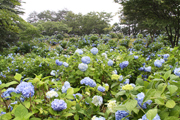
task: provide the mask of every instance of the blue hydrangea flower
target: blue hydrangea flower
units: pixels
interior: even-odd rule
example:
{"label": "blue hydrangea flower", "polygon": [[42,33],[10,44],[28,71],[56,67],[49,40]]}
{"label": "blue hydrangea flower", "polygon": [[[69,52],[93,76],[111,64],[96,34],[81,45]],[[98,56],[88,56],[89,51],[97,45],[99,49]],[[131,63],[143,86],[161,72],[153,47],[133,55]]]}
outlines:
{"label": "blue hydrangea flower", "polygon": [[[152,119],[155,120],[161,120],[159,115],[157,113],[156,116]],[[146,114],[142,116],[142,120],[148,120],[146,116]]]}
{"label": "blue hydrangea flower", "polygon": [[164,59],[160,59],[161,64],[162,63],[165,63],[165,60]]}
{"label": "blue hydrangea flower", "polygon": [[67,80],[64,84],[64,87],[63,85],[61,91],[62,89],[62,93],[66,93],[68,88],[70,88],[71,87],[69,82]]}
{"label": "blue hydrangea flower", "polygon": [[2,82],[0,79],[0,84],[1,86]]}
{"label": "blue hydrangea flower", "polygon": [[147,72],[151,72],[151,66],[147,67],[145,67],[144,71]]}
{"label": "blue hydrangea flower", "polygon": [[[129,113],[125,111],[122,111],[118,110],[115,114],[115,120],[122,120],[120,119],[124,118],[129,115]],[[129,118],[126,118],[126,120],[129,120]]]}
{"label": "blue hydrangea flower", "polygon": [[174,70],[174,74],[177,76],[180,76],[180,68],[175,68]]}
{"label": "blue hydrangea flower", "polygon": [[149,106],[152,102],[152,100],[150,100],[146,101],[142,106],[143,101],[145,96],[143,92],[142,92],[136,95],[137,97],[138,98],[134,98],[137,100],[138,104],[141,108],[146,109],[148,107],[146,107],[148,103]]}
{"label": "blue hydrangea flower", "polygon": [[115,71],[112,71],[112,74],[117,74],[117,70],[113,70]]}
{"label": "blue hydrangea flower", "polygon": [[95,47],[94,47],[90,50],[93,55],[96,55],[98,53],[98,49]]}
{"label": "blue hydrangea flower", "polygon": [[25,64],[25,61],[23,61],[23,64]]}
{"label": "blue hydrangea flower", "polygon": [[68,63],[64,62],[63,61],[63,65],[66,67],[70,66],[69,65]]}
{"label": "blue hydrangea flower", "polygon": [[81,59],[82,63],[89,64],[90,62],[90,57],[86,56],[85,57],[81,57],[83,58]]}
{"label": "blue hydrangea flower", "polygon": [[125,61],[119,64],[119,65],[121,68],[122,69],[128,66],[129,62],[127,61]]}
{"label": "blue hydrangea flower", "polygon": [[134,56],[134,59],[138,59],[140,57],[138,56]]}
{"label": "blue hydrangea flower", "polygon": [[78,54],[81,55],[83,54],[83,51],[80,49],[78,49],[74,52],[76,53],[80,53]]}
{"label": "blue hydrangea flower", "polygon": [[64,100],[54,99],[54,100],[51,104],[51,108],[56,111],[61,111],[67,108],[67,104]]}
{"label": "blue hydrangea flower", "polygon": [[96,82],[92,79],[88,77],[86,77],[80,81],[80,84],[84,84],[88,86],[89,85],[91,87],[95,87],[96,86]]}
{"label": "blue hydrangea flower", "polygon": [[112,50],[114,49],[110,49],[110,52],[114,51]]}
{"label": "blue hydrangea flower", "polygon": [[114,62],[111,60],[108,61],[108,66],[112,66]]}
{"label": "blue hydrangea flower", "polygon": [[129,79],[125,79],[124,84],[129,84],[130,80]]}
{"label": "blue hydrangea flower", "polygon": [[105,88],[101,86],[98,86],[98,91],[103,92],[105,91]]}
{"label": "blue hydrangea flower", "polygon": [[29,98],[31,95],[31,98],[34,94],[34,85],[33,87],[32,83],[26,82],[21,82],[16,88],[16,93],[22,93],[23,96]]}
{"label": "blue hydrangea flower", "polygon": [[92,103],[96,106],[101,106],[103,103],[103,98],[101,96],[95,95],[92,99]]}
{"label": "blue hydrangea flower", "polygon": [[5,114],[7,113],[2,111],[0,114],[0,116],[4,114]]}
{"label": "blue hydrangea flower", "polygon": [[137,70],[142,71],[146,70],[145,69],[145,67],[141,67]]}
{"label": "blue hydrangea flower", "polygon": [[73,95],[76,100],[76,96],[79,96],[80,100],[82,98],[82,94],[78,93],[74,94]]}
{"label": "blue hydrangea flower", "polygon": [[159,60],[155,60],[154,63],[155,66],[159,68],[160,67],[162,66],[162,62]]}
{"label": "blue hydrangea flower", "polygon": [[121,74],[119,77],[119,81],[122,81],[123,80],[123,76]]}
{"label": "blue hydrangea flower", "polygon": [[168,66],[171,68],[174,66],[170,65]]}
{"label": "blue hydrangea flower", "polygon": [[85,71],[88,69],[88,65],[83,63],[80,63],[78,66],[79,69],[84,72]]}
{"label": "blue hydrangea flower", "polygon": [[166,59],[171,55],[167,54],[164,54],[163,57],[165,59]]}
{"label": "blue hydrangea flower", "polygon": [[62,61],[56,60],[56,64],[59,66],[60,66],[64,63]]}
{"label": "blue hydrangea flower", "polygon": [[1,97],[4,98],[6,99],[4,100],[9,100],[10,96],[11,97],[10,93],[15,92],[16,94],[16,90],[13,88],[12,87],[8,88],[5,92],[2,93]]}

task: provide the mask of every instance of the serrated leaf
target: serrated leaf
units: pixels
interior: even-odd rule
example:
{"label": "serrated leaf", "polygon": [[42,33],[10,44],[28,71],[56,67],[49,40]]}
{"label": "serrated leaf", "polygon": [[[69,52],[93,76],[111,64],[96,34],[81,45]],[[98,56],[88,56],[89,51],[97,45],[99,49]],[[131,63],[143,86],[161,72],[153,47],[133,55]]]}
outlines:
{"label": "serrated leaf", "polygon": [[165,81],[169,78],[171,74],[171,70],[167,71],[164,75]]}
{"label": "serrated leaf", "polygon": [[175,100],[169,100],[167,101],[165,106],[169,108],[172,108],[177,104],[173,101]]}
{"label": "serrated leaf", "polygon": [[155,99],[155,103],[159,104],[160,105],[164,105],[164,100],[159,98],[160,99]]}
{"label": "serrated leaf", "polygon": [[18,73],[16,73],[14,77],[16,80],[20,81],[22,77],[22,75]]}
{"label": "serrated leaf", "polygon": [[68,88],[67,91],[67,95],[71,95],[74,94],[74,89],[72,88]]}
{"label": "serrated leaf", "polygon": [[157,112],[157,109],[152,109],[148,110],[148,112],[146,114],[148,120],[154,120],[152,119],[156,116]]}
{"label": "serrated leaf", "polygon": [[168,85],[168,87],[167,87],[171,95],[177,91],[178,89],[179,88],[175,85]]}
{"label": "serrated leaf", "polygon": [[125,106],[129,112],[130,115],[131,113],[131,112],[137,105],[137,100],[130,100],[126,102]]}

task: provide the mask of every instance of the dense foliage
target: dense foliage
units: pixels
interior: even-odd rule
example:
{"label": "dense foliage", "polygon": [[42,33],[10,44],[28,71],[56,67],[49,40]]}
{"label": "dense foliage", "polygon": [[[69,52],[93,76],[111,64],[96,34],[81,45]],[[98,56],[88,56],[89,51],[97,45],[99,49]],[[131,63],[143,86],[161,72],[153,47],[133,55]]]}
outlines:
{"label": "dense foliage", "polygon": [[[77,120],[81,119],[85,120],[94,119],[110,120],[114,119],[119,120],[123,119],[135,120],[140,119],[145,120],[146,118],[150,120],[175,120],[180,118],[179,110],[180,106],[179,101],[179,94],[180,86],[178,81],[180,76],[179,69],[179,51],[178,47],[174,48],[170,48],[161,41],[163,38],[162,36],[158,37],[152,45],[147,46],[149,36],[143,39],[141,34],[136,40],[127,37],[123,38],[123,42],[113,39],[109,34],[100,36],[93,34],[89,36],[71,38],[72,44],[70,41],[57,39],[56,36],[45,36],[41,38],[35,39],[29,43],[20,43],[16,46],[12,47],[9,52],[4,52],[0,57],[0,80],[1,97],[0,100],[0,119],[5,120],[13,119],[36,120],[44,119],[45,120],[53,120],[57,119],[62,120],[66,119],[69,120],[73,119]],[[51,46],[52,41],[57,43],[56,46]],[[155,50],[155,46],[161,44],[163,45],[159,46]],[[114,46],[111,42],[116,41]],[[141,46],[141,50],[137,46]]]}

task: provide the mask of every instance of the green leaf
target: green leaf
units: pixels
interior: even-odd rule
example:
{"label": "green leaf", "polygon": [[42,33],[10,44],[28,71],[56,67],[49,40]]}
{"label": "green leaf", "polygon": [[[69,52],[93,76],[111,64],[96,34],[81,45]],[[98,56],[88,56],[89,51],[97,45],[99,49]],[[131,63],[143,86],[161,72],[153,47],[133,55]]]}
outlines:
{"label": "green leaf", "polygon": [[74,94],[74,89],[72,88],[68,88],[67,91],[67,95],[71,95]]}
{"label": "green leaf", "polygon": [[156,116],[157,112],[157,109],[152,109],[148,110],[148,112],[146,114],[148,120],[154,120],[152,119]]}
{"label": "green leaf", "polygon": [[0,85],[0,89],[2,89],[6,87],[8,87],[12,85],[19,84],[17,81],[11,81],[13,82],[9,82],[5,84],[4,83]]}
{"label": "green leaf", "polygon": [[20,81],[22,77],[22,75],[18,73],[16,73],[14,77],[16,80]]}
{"label": "green leaf", "polygon": [[116,99],[117,97],[125,94],[126,92],[125,91],[121,91],[119,92],[115,95]]}
{"label": "green leaf", "polygon": [[71,113],[65,113],[64,112],[63,117],[68,117],[74,115]]}
{"label": "green leaf", "polygon": [[179,88],[175,85],[168,85],[168,87],[167,87],[170,92],[171,95],[177,91],[178,89]]}
{"label": "green leaf", "polygon": [[80,106],[77,102],[76,106],[76,110],[79,111],[80,110]]}
{"label": "green leaf", "polygon": [[160,98],[156,99],[155,98],[155,103],[159,104],[160,105],[164,105],[164,100]]}
{"label": "green leaf", "polygon": [[165,81],[163,79],[159,79],[155,78],[155,79],[152,80],[154,81]]}
{"label": "green leaf", "polygon": [[136,83],[137,84],[141,85],[139,86],[144,86],[144,82],[142,78],[137,78]]}
{"label": "green leaf", "polygon": [[26,107],[27,108],[29,109],[30,105],[30,102],[29,101],[25,101],[24,104]]}
{"label": "green leaf", "polygon": [[74,118],[75,120],[79,120],[79,115],[77,114],[75,114]]}
{"label": "green leaf", "polygon": [[171,70],[167,71],[164,75],[165,81],[169,78],[171,74]]}
{"label": "green leaf", "polygon": [[137,105],[137,100],[130,100],[126,102],[125,106],[129,112],[130,115],[131,113],[131,112]]}
{"label": "green leaf", "polygon": [[7,114],[2,114],[4,115],[0,116],[0,120],[11,120],[12,118],[11,113],[5,113]]}
{"label": "green leaf", "polygon": [[180,77],[172,74],[170,76],[170,80],[175,80],[179,78]]}
{"label": "green leaf", "polygon": [[173,101],[175,100],[169,100],[167,101],[165,106],[169,108],[172,108],[177,104]]}

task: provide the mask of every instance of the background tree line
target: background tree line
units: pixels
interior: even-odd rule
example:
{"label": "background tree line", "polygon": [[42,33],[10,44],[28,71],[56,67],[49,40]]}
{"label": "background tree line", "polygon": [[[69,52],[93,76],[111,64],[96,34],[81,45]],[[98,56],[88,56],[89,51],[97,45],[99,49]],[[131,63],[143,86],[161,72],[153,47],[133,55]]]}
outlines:
{"label": "background tree line", "polygon": [[56,12],[54,11],[46,10],[39,13],[38,13],[35,11],[31,13],[30,14],[27,20],[30,23],[35,26],[40,30],[43,35],[52,35],[56,33],[66,33],[78,35],[92,34],[94,33],[99,34],[103,34],[108,32],[106,28],[107,28],[111,27],[109,23],[112,17],[113,17],[111,13],[101,12],[90,12],[84,15],[80,13],[78,14],[73,13],[73,12],[66,9],[64,9]]}

